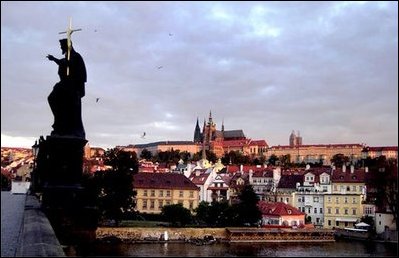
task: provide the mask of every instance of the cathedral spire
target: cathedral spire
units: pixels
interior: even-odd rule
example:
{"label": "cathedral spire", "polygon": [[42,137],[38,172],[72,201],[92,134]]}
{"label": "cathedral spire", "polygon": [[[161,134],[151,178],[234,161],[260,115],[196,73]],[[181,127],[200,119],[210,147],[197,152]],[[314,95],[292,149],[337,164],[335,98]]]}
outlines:
{"label": "cathedral spire", "polygon": [[209,116],[209,124],[212,125],[213,123],[212,118],[212,114],[210,109]]}
{"label": "cathedral spire", "polygon": [[199,125],[199,120],[197,116],[197,120],[195,128],[194,137],[194,142],[201,142],[201,131]]}

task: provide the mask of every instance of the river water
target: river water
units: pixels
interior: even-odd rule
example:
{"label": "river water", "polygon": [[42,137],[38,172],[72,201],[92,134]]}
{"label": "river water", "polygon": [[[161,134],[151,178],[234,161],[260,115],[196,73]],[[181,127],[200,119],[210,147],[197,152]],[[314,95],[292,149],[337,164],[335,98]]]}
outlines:
{"label": "river water", "polygon": [[234,257],[241,256],[264,257],[361,257],[397,257],[398,253],[398,244],[393,244],[356,241],[340,241],[325,243],[264,243],[258,244],[250,243],[221,243],[210,245],[197,246],[189,243],[166,243],[146,244],[142,243],[128,244],[122,243],[114,244],[96,243],[95,245],[89,246],[79,252],[67,253],[68,256],[121,256],[144,257],[158,257],[162,256],[171,257]]}

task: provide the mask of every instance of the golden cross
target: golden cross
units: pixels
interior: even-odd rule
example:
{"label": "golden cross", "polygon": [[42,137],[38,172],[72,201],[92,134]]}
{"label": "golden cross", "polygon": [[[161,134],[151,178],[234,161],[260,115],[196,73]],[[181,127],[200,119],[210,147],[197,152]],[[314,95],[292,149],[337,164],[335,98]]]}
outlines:
{"label": "golden cross", "polygon": [[[68,62],[70,60],[71,42],[71,36],[73,32],[77,31],[81,31],[81,29],[72,29],[72,19],[70,16],[69,26],[66,31],[62,32],[59,32],[59,34],[67,34],[67,48],[68,46],[67,53],[67,58]],[[69,76],[69,64],[67,67],[67,76]]]}

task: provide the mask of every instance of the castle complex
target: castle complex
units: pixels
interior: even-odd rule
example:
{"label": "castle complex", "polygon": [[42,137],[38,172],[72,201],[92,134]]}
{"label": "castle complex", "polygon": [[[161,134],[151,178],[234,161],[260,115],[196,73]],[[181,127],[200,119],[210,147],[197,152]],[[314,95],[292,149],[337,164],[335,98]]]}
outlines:
{"label": "castle complex", "polygon": [[203,126],[201,131],[198,118],[195,127],[193,141],[163,141],[145,144],[131,145],[120,147],[128,151],[135,151],[139,156],[145,148],[153,154],[161,151],[180,150],[181,152],[186,151],[192,155],[202,150],[205,156],[205,149],[215,153],[218,158],[231,151],[237,151],[252,158],[259,157],[263,157],[267,160],[273,155],[279,158],[283,156],[289,157],[290,163],[321,163],[324,165],[331,165],[331,160],[335,154],[340,154],[349,157],[351,163],[353,164],[362,159],[369,157],[373,158],[384,155],[387,159],[392,158],[397,159],[397,146],[377,147],[368,147],[362,144],[356,143],[330,144],[303,144],[303,140],[299,133],[294,131],[289,135],[289,145],[268,146],[266,140],[253,140],[246,137],[242,129],[232,130],[225,130],[223,121],[221,126],[221,130],[218,130],[210,112],[207,123],[204,118]]}

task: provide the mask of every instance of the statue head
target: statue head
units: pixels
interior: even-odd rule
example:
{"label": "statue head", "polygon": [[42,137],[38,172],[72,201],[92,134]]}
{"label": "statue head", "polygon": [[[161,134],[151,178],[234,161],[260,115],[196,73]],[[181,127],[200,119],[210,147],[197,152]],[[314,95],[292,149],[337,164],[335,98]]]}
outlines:
{"label": "statue head", "polygon": [[[61,39],[59,40],[61,49],[62,50],[62,54],[65,54],[67,52],[68,48],[68,41],[65,37],[64,39]],[[70,42],[71,44],[71,48],[72,46],[72,41]]]}

